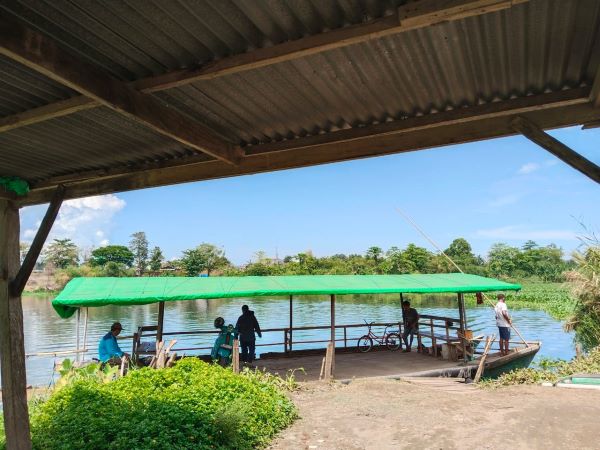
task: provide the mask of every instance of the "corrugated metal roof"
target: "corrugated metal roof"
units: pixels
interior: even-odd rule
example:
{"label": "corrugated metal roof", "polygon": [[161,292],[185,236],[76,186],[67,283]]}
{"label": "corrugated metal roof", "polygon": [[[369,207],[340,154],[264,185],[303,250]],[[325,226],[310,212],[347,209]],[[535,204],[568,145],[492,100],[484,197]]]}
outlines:
{"label": "corrugated metal roof", "polygon": [[156,0],[101,1],[95,0],[2,0],[1,7],[58,40],[82,59],[103,68],[121,79],[134,80],[172,70],[199,64],[257,48],[268,46],[350,24],[359,23],[391,13],[394,7],[405,2],[398,0],[320,0],[302,1],[272,0],[222,0],[216,1]]}
{"label": "corrugated metal roof", "polygon": [[18,63],[0,55],[0,117],[18,113],[50,103],[68,98],[76,94],[75,92],[37,73],[32,71]]}
{"label": "corrugated metal roof", "polygon": [[228,129],[242,145],[259,143],[378,123],[465,106],[590,84],[599,65],[596,56],[600,50],[597,31],[600,27],[600,2],[594,0],[569,2],[543,0],[501,11],[382,38],[255,70],[198,82],[157,94],[166,101],[227,134]]}
{"label": "corrugated metal roof", "polygon": [[182,147],[179,143],[155,133],[143,126],[118,114],[107,108],[97,108],[46,121],[0,134],[0,165],[3,175],[15,175],[23,177],[31,181],[80,171],[132,166],[157,161],[163,161],[198,154],[193,150]]}
{"label": "corrugated metal roof", "polygon": [[[600,65],[600,0],[533,0],[508,9],[419,29],[207,81],[201,81],[153,94],[232,142],[247,146],[413,117],[454,108],[590,84]],[[0,8],[56,40],[72,54],[123,80],[135,80],[198,64],[390,14],[402,0],[224,0],[220,1],[152,0],[105,1],[91,0],[2,0]],[[105,108],[83,112],[0,134],[0,173],[36,180],[80,170],[136,165],[140,162],[182,157],[193,152]],[[0,58],[0,116],[6,116],[72,96],[73,92],[13,62]]]}

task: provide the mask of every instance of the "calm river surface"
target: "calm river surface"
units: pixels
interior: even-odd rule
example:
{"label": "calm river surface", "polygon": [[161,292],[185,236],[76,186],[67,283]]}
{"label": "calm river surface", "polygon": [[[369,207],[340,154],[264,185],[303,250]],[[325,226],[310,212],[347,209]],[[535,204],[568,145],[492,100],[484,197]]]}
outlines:
{"label": "calm river surface", "polygon": [[[165,333],[173,331],[212,330],[215,317],[223,316],[227,323],[236,323],[242,303],[248,303],[254,311],[263,329],[288,327],[289,315],[289,300],[275,297],[251,300],[240,300],[234,299],[167,302],[165,310]],[[60,319],[51,306],[50,299],[38,296],[25,296],[23,300],[26,354],[74,349],[76,344],[76,318]],[[569,359],[574,356],[572,335],[565,333],[560,322],[541,311],[522,309],[511,310],[516,325],[527,340],[542,341],[543,345],[537,357],[551,357]],[[98,339],[108,331],[112,322],[119,321],[123,324],[123,335],[132,335],[140,325],[156,325],[158,305],[89,308],[87,360],[97,355]],[[338,296],[336,304],[336,321],[338,325],[360,323],[364,321],[389,322],[402,320],[398,301],[396,297]],[[329,325],[330,306],[328,297],[294,298],[294,326]],[[43,385],[52,382],[54,357],[29,356],[27,360],[27,371],[28,383],[32,385]],[[487,306],[467,309],[467,316],[470,328],[477,334],[497,333],[493,311]],[[454,298],[432,300],[425,298],[412,303],[421,313],[459,318]],[[176,348],[211,346],[215,335],[178,337]],[[294,341],[328,339],[329,330],[294,331]],[[282,342],[283,332],[264,334],[257,344]],[[366,327],[349,329],[348,336],[353,341],[366,332]],[[283,351],[282,345],[257,348],[257,353],[268,351]],[[322,347],[326,344],[294,344],[294,349]],[[119,342],[124,351],[131,351],[131,339]],[[338,338],[343,338],[343,330],[338,330]]]}

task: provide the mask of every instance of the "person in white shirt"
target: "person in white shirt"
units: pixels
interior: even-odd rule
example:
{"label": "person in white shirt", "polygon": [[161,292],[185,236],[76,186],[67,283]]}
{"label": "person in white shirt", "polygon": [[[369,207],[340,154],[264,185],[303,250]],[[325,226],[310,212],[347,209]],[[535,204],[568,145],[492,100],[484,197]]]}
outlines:
{"label": "person in white shirt", "polygon": [[503,356],[509,354],[509,345],[510,335],[511,319],[509,315],[507,306],[505,302],[505,295],[499,293],[497,297],[498,301],[495,307],[496,324],[497,324],[499,331],[500,354]]}

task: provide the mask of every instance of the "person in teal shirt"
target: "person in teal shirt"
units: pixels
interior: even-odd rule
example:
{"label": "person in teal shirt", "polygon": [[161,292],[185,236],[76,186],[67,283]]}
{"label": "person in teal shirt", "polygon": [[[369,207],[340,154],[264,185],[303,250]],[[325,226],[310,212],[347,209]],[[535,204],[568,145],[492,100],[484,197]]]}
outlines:
{"label": "person in teal shirt", "polygon": [[111,327],[111,331],[102,337],[99,343],[98,353],[100,361],[104,363],[109,363],[120,364],[122,356],[123,357],[129,358],[129,355],[121,350],[117,342],[116,336],[118,336],[122,330],[122,325],[118,322],[114,322]]}

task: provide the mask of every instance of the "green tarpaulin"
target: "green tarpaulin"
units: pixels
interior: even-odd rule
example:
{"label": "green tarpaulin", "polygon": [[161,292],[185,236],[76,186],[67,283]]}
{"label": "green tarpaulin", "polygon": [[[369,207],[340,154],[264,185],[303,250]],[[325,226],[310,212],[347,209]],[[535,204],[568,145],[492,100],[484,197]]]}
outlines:
{"label": "green tarpaulin", "polygon": [[20,178],[16,177],[12,177],[0,176],[0,186],[3,187],[6,191],[13,192],[21,196],[26,195],[29,191],[29,184],[24,180]]}
{"label": "green tarpaulin", "polygon": [[469,274],[453,273],[446,274],[368,275],[326,275],[280,276],[216,277],[149,277],[127,278],[76,278],[70,281],[63,290],[52,302],[54,308],[62,318],[71,317],[78,307],[95,307],[109,305],[139,305],[165,301],[205,299],[301,295],[410,293],[462,293],[520,289],[520,285],[507,283],[494,279]]}

